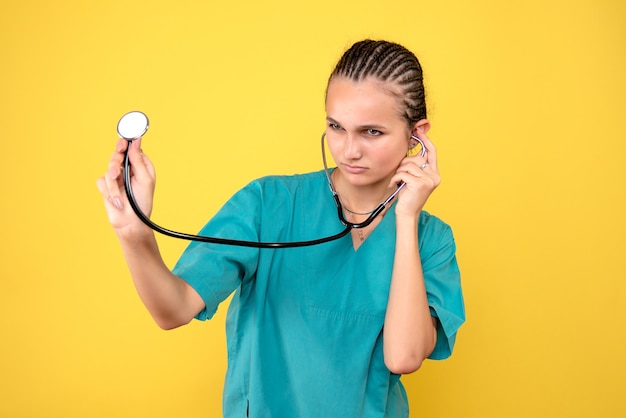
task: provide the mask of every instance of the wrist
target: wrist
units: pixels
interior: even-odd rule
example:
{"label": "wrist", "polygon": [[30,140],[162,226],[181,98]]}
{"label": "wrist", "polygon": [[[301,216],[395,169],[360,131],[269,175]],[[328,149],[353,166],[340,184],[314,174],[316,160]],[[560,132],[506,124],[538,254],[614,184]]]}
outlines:
{"label": "wrist", "polygon": [[411,226],[409,225],[414,225],[416,226],[419,220],[420,215],[421,211],[416,212],[418,213],[408,213],[396,212],[396,223],[398,226],[402,225]]}
{"label": "wrist", "polygon": [[143,223],[136,225],[130,225],[126,227],[115,230],[118,239],[123,246],[140,246],[149,245],[156,240],[152,229]]}
{"label": "wrist", "polygon": [[404,214],[396,215],[396,233],[398,238],[402,240],[416,238],[417,234],[416,232],[418,227],[419,219],[419,213],[415,214]]}

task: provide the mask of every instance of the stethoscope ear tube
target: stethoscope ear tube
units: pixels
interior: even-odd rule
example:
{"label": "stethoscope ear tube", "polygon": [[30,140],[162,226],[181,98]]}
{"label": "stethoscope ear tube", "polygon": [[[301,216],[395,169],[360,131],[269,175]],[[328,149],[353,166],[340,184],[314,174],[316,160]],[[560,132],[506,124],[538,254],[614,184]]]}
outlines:
{"label": "stethoscope ear tube", "polygon": [[419,143],[421,147],[420,151],[420,155],[421,157],[425,157],[427,152],[427,150],[424,143],[422,139],[421,139],[415,135],[411,135],[411,139],[412,139],[418,143]]}

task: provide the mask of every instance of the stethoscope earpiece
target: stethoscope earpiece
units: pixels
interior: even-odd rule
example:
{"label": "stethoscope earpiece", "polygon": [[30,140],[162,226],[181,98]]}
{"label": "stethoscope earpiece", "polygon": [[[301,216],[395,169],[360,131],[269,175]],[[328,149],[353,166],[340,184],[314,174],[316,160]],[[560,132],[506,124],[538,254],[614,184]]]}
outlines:
{"label": "stethoscope earpiece", "polygon": [[411,143],[410,147],[409,147],[411,150],[415,148],[419,142],[421,147],[420,154],[421,157],[425,157],[427,150],[425,146],[423,141],[415,135],[411,135],[410,139],[411,138],[414,142],[415,143]]}

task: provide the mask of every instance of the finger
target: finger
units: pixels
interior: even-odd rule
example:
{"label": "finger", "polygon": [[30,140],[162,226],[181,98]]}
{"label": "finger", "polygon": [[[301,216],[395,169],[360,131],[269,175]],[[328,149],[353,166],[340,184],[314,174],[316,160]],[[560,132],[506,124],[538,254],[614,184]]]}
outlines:
{"label": "finger", "polygon": [[405,157],[396,171],[405,171],[411,173],[416,176],[420,176],[424,173],[420,173],[419,169],[422,171],[430,167],[427,157],[416,156],[412,157]]}
{"label": "finger", "polygon": [[111,210],[114,207],[118,209],[122,209],[123,205],[121,204],[121,200],[117,200],[110,195],[106,182],[105,177],[97,178],[96,184],[98,189],[103,197],[107,211]]}
{"label": "finger", "polygon": [[110,202],[114,206],[119,209],[123,209],[123,199],[121,193],[122,175],[122,166],[125,153],[128,147],[129,142],[124,139],[117,139],[115,150],[109,159],[108,168],[104,176],[98,182],[98,186],[106,200]]}
{"label": "finger", "polygon": [[107,173],[104,178],[106,189],[106,197],[115,207],[119,209],[123,209],[123,201],[121,195],[121,191],[119,183],[116,179],[112,179]]}
{"label": "finger", "polygon": [[413,177],[418,178],[425,177],[427,174],[418,166],[414,164],[409,164],[402,168],[403,169],[398,172],[401,173],[406,173]]}
{"label": "finger", "polygon": [[420,189],[426,188],[431,190],[437,187],[441,183],[440,176],[435,172],[427,172],[418,168],[414,168],[403,171],[399,171],[392,177],[388,187],[392,187],[402,182],[406,183],[409,187],[410,190],[416,187]]}
{"label": "finger", "polygon": [[106,175],[112,179],[117,179],[122,172],[123,161],[123,157],[121,157],[115,152],[111,157],[109,161],[107,170]]}
{"label": "finger", "polygon": [[120,167],[122,166],[125,152],[128,145],[128,141],[124,139],[121,139],[117,141],[115,150],[111,156],[108,167],[109,175],[113,178],[117,178],[121,172]]}
{"label": "finger", "polygon": [[388,187],[392,188],[393,186],[402,183],[400,182],[407,183],[412,183],[418,180],[420,176],[423,177],[427,176],[423,173],[418,173],[419,169],[413,168],[407,166],[399,169],[390,180]]}
{"label": "finger", "polygon": [[125,151],[128,145],[129,141],[125,139],[119,139],[116,143],[116,151],[123,154]]}
{"label": "finger", "polygon": [[406,183],[413,183],[417,181],[425,181],[434,184],[435,188],[440,182],[440,177],[436,168],[431,165],[425,157],[406,157],[401,163],[389,184],[389,188],[395,183],[402,181]]}
{"label": "finger", "polygon": [[141,137],[131,143],[128,155],[131,164],[133,168],[133,174],[140,183],[152,181],[154,177],[154,169],[152,164],[148,157],[143,152],[141,149]]}

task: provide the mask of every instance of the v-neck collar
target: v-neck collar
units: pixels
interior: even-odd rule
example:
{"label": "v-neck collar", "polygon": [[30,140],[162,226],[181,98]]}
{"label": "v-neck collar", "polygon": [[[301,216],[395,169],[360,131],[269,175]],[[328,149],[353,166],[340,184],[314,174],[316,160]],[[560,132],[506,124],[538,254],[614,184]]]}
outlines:
{"label": "v-neck collar", "polygon": [[[370,246],[376,244],[366,244],[373,240],[371,239],[378,240],[377,236],[388,231],[390,227],[389,225],[391,222],[391,228],[395,228],[395,209],[394,209],[397,199],[393,202],[387,207],[384,215],[380,221],[370,232],[360,244],[356,249],[355,249],[351,230],[349,236],[351,249],[355,253],[363,252],[362,250],[364,246],[368,245]],[[391,231],[395,233],[395,229]]]}

